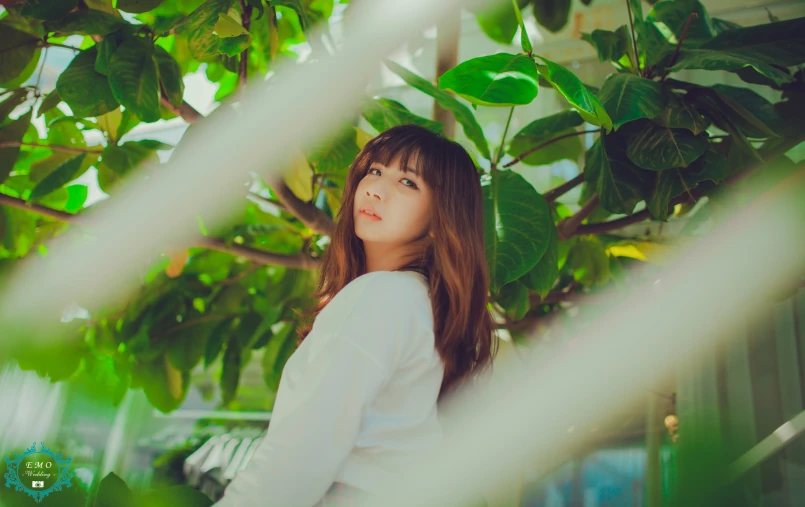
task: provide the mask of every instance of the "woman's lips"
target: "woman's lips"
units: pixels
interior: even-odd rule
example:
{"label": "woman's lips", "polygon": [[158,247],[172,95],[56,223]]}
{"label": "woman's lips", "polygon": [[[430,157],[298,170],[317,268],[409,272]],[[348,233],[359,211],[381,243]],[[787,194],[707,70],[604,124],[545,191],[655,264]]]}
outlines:
{"label": "woman's lips", "polygon": [[362,217],[368,220],[377,221],[381,220],[381,218],[377,217],[378,216],[368,214],[362,211],[358,214]]}

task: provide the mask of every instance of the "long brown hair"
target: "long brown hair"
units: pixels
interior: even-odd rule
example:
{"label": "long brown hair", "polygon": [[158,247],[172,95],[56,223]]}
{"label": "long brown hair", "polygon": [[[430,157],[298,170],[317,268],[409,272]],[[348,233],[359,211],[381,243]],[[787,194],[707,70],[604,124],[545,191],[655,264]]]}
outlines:
{"label": "long brown hair", "polygon": [[415,160],[422,177],[431,190],[433,211],[430,230],[421,251],[397,271],[411,270],[420,272],[428,279],[433,312],[435,345],[445,367],[439,399],[492,366],[499,345],[494,332],[494,323],[488,307],[489,276],[485,256],[481,185],[478,170],[470,156],[460,144],[416,125],[399,125],[384,131],[366,144],[349,168],[331,242],[323,256],[319,281],[312,298],[318,302],[312,310],[299,313],[304,322],[299,329],[298,343],[302,342],[312,328],[312,320],[343,287],[366,271],[364,245],[355,233],[353,209],[357,186],[374,161],[387,166],[399,156],[400,167],[407,167],[410,160]]}

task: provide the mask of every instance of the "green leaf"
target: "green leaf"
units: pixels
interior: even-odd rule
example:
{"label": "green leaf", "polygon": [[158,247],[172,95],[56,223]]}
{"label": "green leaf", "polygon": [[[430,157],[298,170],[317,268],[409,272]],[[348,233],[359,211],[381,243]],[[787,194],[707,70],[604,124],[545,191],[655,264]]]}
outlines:
{"label": "green leaf", "polygon": [[235,398],[240,378],[240,373],[242,362],[242,354],[236,338],[233,338],[228,341],[224,354],[222,371],[219,384],[221,389],[222,401],[224,407]]}
{"label": "green leaf", "polygon": [[111,472],[100,482],[94,504],[94,507],[135,507],[135,498],[133,493],[122,479],[113,472]]}
{"label": "green leaf", "polygon": [[376,98],[367,102],[363,110],[363,115],[372,127],[380,133],[394,126],[405,124],[414,124],[427,128],[432,131],[438,133],[442,133],[442,127],[441,123],[435,122],[412,113],[402,104],[394,100],[385,98]]}
{"label": "green leaf", "polygon": [[164,2],[164,0],[117,0],[116,7],[124,12],[137,13],[144,13],[154,9]]}
{"label": "green leaf", "polygon": [[[574,128],[582,124],[584,119],[575,111],[568,110],[536,120],[519,131],[512,139],[506,152],[513,157],[518,157],[526,151],[546,143],[561,136],[575,132]],[[533,152],[522,159],[523,163],[530,165],[546,165],[562,159],[577,160],[582,150],[582,145],[579,136],[573,136],[553,142]]]}
{"label": "green leaf", "polygon": [[[5,142],[21,142],[31,122],[32,108],[28,112],[20,116],[15,120],[0,128],[0,143]],[[18,146],[0,148],[0,183],[5,182],[12,170],[19,155],[20,149]]]}
{"label": "green leaf", "polygon": [[684,128],[689,130],[695,135],[705,132],[708,122],[704,119],[695,106],[689,103],[688,100],[672,92],[665,94],[665,104],[660,114],[653,118],[654,122],[662,126],[672,128]]}
{"label": "green leaf", "polygon": [[23,103],[27,99],[28,93],[28,89],[20,88],[19,89],[13,90],[7,98],[0,103],[0,124],[4,123],[8,117],[10,113],[12,113],[16,107]]}
{"label": "green leaf", "polygon": [[305,155],[313,166],[317,173],[337,174],[344,172],[352,163],[360,151],[357,145],[354,129],[348,128],[331,137],[318,140],[307,149]]}
{"label": "green leaf", "polygon": [[273,335],[265,347],[262,364],[263,376],[264,381],[267,387],[275,392],[278,390],[281,378],[282,371],[289,357],[296,350],[296,334],[294,331],[294,326],[286,322],[278,332]]}
{"label": "green leaf", "polygon": [[44,23],[44,28],[49,32],[55,33],[56,36],[77,34],[84,35],[101,35],[103,36],[130,24],[121,18],[108,13],[97,10],[89,9],[85,9],[69,13],[63,17],[56,20]]}
{"label": "green leaf", "polygon": [[225,13],[218,13],[218,19],[213,28],[215,34],[222,38],[235,37],[249,33],[239,22]]}
{"label": "green leaf", "polygon": [[37,112],[36,116],[37,118],[46,112],[51,110],[55,108],[62,100],[58,92],[58,89],[54,88],[43,100]]}
{"label": "green leaf", "polygon": [[201,323],[185,328],[178,332],[168,337],[167,357],[171,364],[181,371],[188,372],[192,370],[204,356],[208,337],[213,329],[211,325],[205,323]]}
{"label": "green leaf", "polygon": [[64,72],[58,78],[56,86],[60,96],[68,105],[76,117],[94,117],[108,112],[117,108],[119,104],[113,93],[106,76],[95,71],[95,61],[97,57],[97,49],[93,47],[79,53],[72,61]]}
{"label": "green leaf", "polygon": [[[521,49],[530,56],[532,55],[533,47],[530,41],[523,19],[520,4],[522,0],[512,0],[512,7],[521,31]],[[527,4],[524,2],[523,6]],[[510,44],[511,38],[510,37],[509,42]]]}
{"label": "green leaf", "polygon": [[528,289],[519,279],[507,284],[500,289],[497,301],[506,312],[508,317],[512,320],[516,321],[522,319],[530,309],[530,305]]}
{"label": "green leaf", "polygon": [[663,106],[662,89],[659,83],[630,73],[614,73],[607,77],[598,94],[599,99],[612,120],[615,129],[628,122],[643,118],[650,119],[656,117],[661,111]]}
{"label": "green leaf", "polygon": [[476,19],[483,32],[491,39],[499,43],[507,45],[511,44],[513,38],[517,30],[518,24],[517,18],[511,6],[508,2],[499,2],[494,4],[476,14]]}
{"label": "green leaf", "polygon": [[233,0],[207,0],[183,21],[176,29],[187,33],[188,47],[192,56],[199,61],[208,61],[217,55],[222,53],[231,55],[238,54],[238,48],[248,47],[251,40],[251,35],[247,33],[236,37],[230,37],[223,39],[214,33],[215,28],[220,19],[219,14],[227,12],[232,5]]}
{"label": "green leaf", "polygon": [[452,112],[457,122],[462,125],[465,135],[475,144],[481,155],[488,159],[491,159],[488,143],[480,126],[469,108],[447,93],[435,86],[427,80],[411,72],[393,61],[385,60],[385,65],[393,72],[399,76],[411,86],[433,97],[441,107]]}
{"label": "green leaf", "polygon": [[691,14],[695,14],[689,25],[684,39],[683,46],[698,46],[709,41],[716,35],[709,14],[701,3],[697,0],[664,0],[655,4],[647,16],[647,22],[665,25],[667,34],[672,34],[674,38],[671,42],[674,44],[680,39]]}
{"label": "green leaf", "polygon": [[32,191],[29,199],[33,201],[62,187],[69,182],[80,176],[79,171],[84,160],[85,154],[81,154],[66,161],[45,177]]}
{"label": "green leaf", "polygon": [[655,220],[667,221],[669,213],[668,209],[670,200],[695,188],[701,181],[708,180],[718,183],[726,177],[726,157],[709,148],[706,153],[686,168],[671,168],[656,173],[654,181],[646,197],[647,207]]}
{"label": "green leaf", "polygon": [[700,47],[704,50],[715,50],[729,54],[737,58],[741,57],[766,63],[788,67],[805,63],[805,18],[800,18],[725,31]]}
{"label": "green leaf", "polygon": [[695,135],[686,129],[674,129],[662,126],[647,120],[642,120],[630,124],[627,134],[627,156],[636,165],[641,168],[652,171],[658,171],[675,167],[686,167],[704,153],[709,145],[707,133]]}
{"label": "green leaf", "polygon": [[601,207],[612,213],[625,214],[631,214],[635,206],[642,198],[646,180],[649,175],[631,163],[625,154],[622,139],[614,135],[602,134],[587,152],[585,158],[584,176],[585,180],[598,195]]}
{"label": "green leaf", "polygon": [[555,87],[568,101],[571,105],[577,109],[585,120],[594,125],[598,125],[609,131],[613,128],[612,121],[596,96],[586,88],[582,82],[571,72],[564,67],[537,55],[546,65],[538,67],[539,73]]}
{"label": "green leaf", "polygon": [[229,339],[232,328],[233,319],[225,319],[214,328],[207,340],[204,355],[204,369],[208,368],[217,358],[219,356],[225,342]]}
{"label": "green leaf", "polygon": [[[547,165],[564,159],[576,162],[583,151],[582,143],[579,135],[575,135],[577,130],[571,129],[560,131],[541,137],[515,137],[511,140],[507,152],[514,157],[518,157],[527,151],[538,146],[543,146],[524,157],[521,161],[528,165]],[[557,138],[563,138],[558,141],[548,142]]]}
{"label": "green leaf", "polygon": [[547,202],[522,176],[511,170],[497,171],[497,180],[493,186],[492,178],[484,178],[482,185],[483,196],[486,257],[490,270],[491,291],[497,292],[499,288],[529,272],[543,255],[548,245],[553,222]]}
{"label": "green leaf", "polygon": [[778,85],[794,81],[793,77],[769,64],[758,59],[738,53],[708,49],[700,49],[682,49],[674,65],[668,69],[671,73],[686,69],[701,69],[715,71],[737,71],[749,67],[754,68],[757,72],[773,81]]}
{"label": "green leaf", "polygon": [[176,60],[166,50],[159,46],[155,46],[154,58],[157,64],[159,79],[166,96],[171,104],[179,108],[183,101],[184,86],[181,68]]}
{"label": "green leaf", "polygon": [[538,91],[538,72],[532,59],[524,54],[515,55],[504,53],[470,59],[445,72],[438,80],[439,87],[444,90],[454,92],[474,104],[490,106],[509,106],[529,104],[536,98]]}
{"label": "green leaf", "polygon": [[616,62],[627,53],[630,41],[628,29],[624,24],[614,31],[596,29],[591,33],[582,33],[582,39],[588,42],[595,48],[600,62],[609,61]]}
{"label": "green leaf", "polygon": [[548,245],[544,254],[534,267],[523,277],[520,280],[525,286],[539,294],[543,300],[552,288],[559,276],[559,251],[558,232],[555,226],[550,228],[550,237]]}
{"label": "green leaf", "polygon": [[22,5],[20,13],[23,16],[30,17],[38,19],[47,20],[60,18],[76,8],[78,0],[26,0]]}
{"label": "green leaf", "polygon": [[566,264],[572,272],[574,279],[587,286],[594,285],[601,285],[610,280],[611,276],[608,254],[604,245],[596,236],[581,236],[571,248],[568,255],[568,259]]}
{"label": "green leaf", "polygon": [[778,136],[777,131],[782,127],[783,119],[774,107],[772,103],[750,89],[718,84],[711,87],[716,93],[718,98],[723,104],[722,111],[727,112],[734,122],[747,136],[761,138]]}
{"label": "green leaf", "polygon": [[26,69],[38,51],[36,45],[39,39],[35,36],[25,32],[13,28],[4,22],[0,22],[0,85],[8,86],[6,84],[21,75]]}
{"label": "green leaf", "polygon": [[159,80],[156,62],[154,60],[154,45],[150,41],[137,37],[130,37],[123,42],[114,53],[109,63],[108,70],[108,79],[114,96],[126,109],[130,110],[146,123],[154,122],[160,120],[160,112],[159,108],[160,94]]}
{"label": "green leaf", "polygon": [[571,0],[532,0],[534,14],[537,22],[551,32],[556,33],[560,31],[567,23],[571,9],[572,4]]}
{"label": "green leaf", "polygon": [[124,176],[132,169],[139,166],[146,161],[156,157],[156,150],[169,148],[169,146],[152,140],[140,140],[138,141],[129,141],[119,146],[111,144],[104,149],[102,154],[102,158],[104,165],[113,171],[119,176]]}

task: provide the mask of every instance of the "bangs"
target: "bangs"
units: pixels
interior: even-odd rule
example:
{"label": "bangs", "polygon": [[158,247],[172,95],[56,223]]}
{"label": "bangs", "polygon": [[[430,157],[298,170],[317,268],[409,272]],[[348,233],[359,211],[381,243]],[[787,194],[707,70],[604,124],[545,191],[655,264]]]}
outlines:
{"label": "bangs", "polygon": [[421,177],[426,178],[428,171],[423,162],[428,159],[427,154],[428,148],[433,142],[416,130],[402,133],[398,130],[394,132],[387,131],[380,134],[370,141],[364,148],[362,156],[365,161],[364,171],[368,171],[369,166],[375,162],[388,167],[394,159],[399,158],[399,167],[406,172],[412,172]]}

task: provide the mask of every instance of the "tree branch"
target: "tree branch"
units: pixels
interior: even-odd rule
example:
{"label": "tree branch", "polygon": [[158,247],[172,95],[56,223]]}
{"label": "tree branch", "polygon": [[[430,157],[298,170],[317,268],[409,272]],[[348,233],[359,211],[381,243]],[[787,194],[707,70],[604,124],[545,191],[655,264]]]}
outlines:
{"label": "tree branch", "polygon": [[562,241],[567,239],[575,235],[580,227],[582,221],[586,218],[595,210],[599,203],[599,199],[597,194],[594,194],[584,205],[579,211],[572,216],[563,220],[557,224],[557,228],[559,235],[559,240]]}
{"label": "tree branch", "polygon": [[317,233],[323,235],[331,235],[334,229],[334,224],[332,219],[323,211],[315,206],[311,203],[303,201],[296,196],[282,180],[281,176],[275,176],[273,181],[269,182],[269,186],[283,205],[289,210],[303,223],[308,227]]}
{"label": "tree branch", "polygon": [[583,183],[585,174],[581,173],[575,177],[567,182],[559,186],[544,193],[543,196],[549,203],[553,202],[558,198],[571,190],[582,183]]}
{"label": "tree branch", "polygon": [[[436,80],[448,70],[457,65],[461,14],[459,9],[453,16],[446,16],[437,22],[437,57]],[[455,119],[452,113],[448,110],[442,108],[435,100],[432,114],[434,120],[442,124],[443,128],[443,132],[448,138],[453,138],[455,133]]]}
{"label": "tree branch", "polygon": [[574,131],[574,132],[562,135],[527,150],[511,161],[503,165],[502,168],[507,168],[519,162],[532,153],[549,145],[566,138],[591,133],[600,132],[600,129],[594,129],[596,130]]}
{"label": "tree branch", "polygon": [[47,145],[35,143],[28,143],[13,141],[0,141],[0,148],[15,147],[36,147],[49,149],[53,151],[56,151],[81,154],[84,153],[102,153],[103,149],[102,148],[98,149],[53,145]]}
{"label": "tree branch", "polygon": [[631,9],[630,0],[626,0],[627,8],[628,15],[634,54],[635,60],[635,69],[637,70],[638,74],[642,76],[639,59],[639,54],[636,41],[635,29],[634,28],[633,14]]}
{"label": "tree branch", "polygon": [[[277,254],[238,245],[227,246],[225,242],[220,239],[201,236],[196,242],[195,246],[207,248],[243,257],[260,264],[276,265],[302,269],[317,269],[320,261],[316,259],[303,254],[291,255]],[[2,194],[0,194],[0,204],[35,213],[66,223],[77,223],[80,219],[80,214],[72,214],[36,204],[30,204],[21,199]]]}
{"label": "tree branch", "polygon": [[[248,79],[248,55],[249,47],[243,50],[240,56],[240,63],[239,82],[242,94]],[[252,5],[246,5],[245,0],[240,0],[240,4],[242,13],[241,18],[243,28],[248,32],[250,27],[250,22],[252,10]]]}

